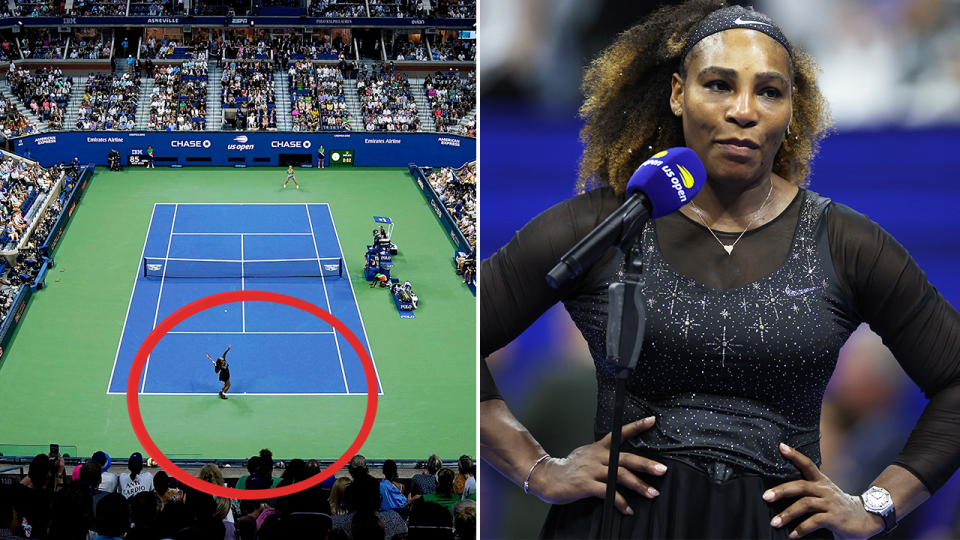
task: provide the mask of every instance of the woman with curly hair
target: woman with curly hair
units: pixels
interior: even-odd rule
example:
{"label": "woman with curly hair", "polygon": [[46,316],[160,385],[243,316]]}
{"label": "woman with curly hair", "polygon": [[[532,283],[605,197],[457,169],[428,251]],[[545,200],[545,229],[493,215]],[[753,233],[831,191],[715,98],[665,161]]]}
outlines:
{"label": "woman with curly hair", "polygon": [[[624,203],[626,183],[640,164],[662,150],[683,145],[694,150],[708,175],[703,189],[679,212],[646,222],[640,235],[646,329],[637,369],[629,376],[612,530],[619,538],[726,538],[867,537],[886,531],[950,479],[960,461],[960,315],[938,293],[909,255],[892,237],[863,215],[803,188],[819,145],[830,125],[828,107],[817,86],[815,61],[790,43],[773,20],[758,12],[716,0],[694,0],[660,10],[621,35],[585,73],[579,195],[543,212],[481,266],[481,354],[483,358],[510,342],[554,304],[562,301],[587,341],[596,366],[598,390],[594,443],[576,449],[565,457],[552,457],[514,416],[501,398],[485,361],[481,360],[481,454],[490,464],[529,493],[553,504],[541,534],[545,537],[595,538],[600,533],[613,415],[615,373],[605,362],[609,284],[624,281],[624,255],[611,247],[572,280],[550,289],[544,278],[560,256]],[[845,494],[819,470],[819,421],[823,395],[844,341],[861,322],[869,322],[931,401],[900,456],[859,496]]]}

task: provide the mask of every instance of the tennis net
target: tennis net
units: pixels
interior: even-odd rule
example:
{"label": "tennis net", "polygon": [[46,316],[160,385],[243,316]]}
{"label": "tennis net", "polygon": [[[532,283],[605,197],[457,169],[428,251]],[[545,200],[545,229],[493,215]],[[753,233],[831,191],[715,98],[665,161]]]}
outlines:
{"label": "tennis net", "polygon": [[289,277],[342,277],[344,264],[342,258],[251,260],[223,260],[172,258],[155,258],[143,257],[143,275],[147,277],[178,278],[262,278]]}

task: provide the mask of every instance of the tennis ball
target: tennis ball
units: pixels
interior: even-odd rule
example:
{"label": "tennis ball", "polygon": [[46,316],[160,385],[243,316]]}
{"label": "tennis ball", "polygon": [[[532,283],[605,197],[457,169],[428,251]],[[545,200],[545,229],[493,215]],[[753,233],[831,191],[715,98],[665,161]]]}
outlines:
{"label": "tennis ball", "polygon": [[229,311],[225,309],[224,311],[226,312]]}

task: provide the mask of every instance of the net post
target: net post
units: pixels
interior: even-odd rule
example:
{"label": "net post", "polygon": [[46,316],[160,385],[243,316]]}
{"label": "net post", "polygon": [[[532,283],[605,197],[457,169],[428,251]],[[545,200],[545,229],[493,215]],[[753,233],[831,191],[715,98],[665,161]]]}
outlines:
{"label": "net post", "polygon": [[147,265],[146,261],[147,261],[146,257],[143,257],[142,263],[143,265],[143,276],[146,277],[147,277]]}
{"label": "net post", "polygon": [[343,273],[344,261],[342,255],[339,259],[338,277],[343,277]]}

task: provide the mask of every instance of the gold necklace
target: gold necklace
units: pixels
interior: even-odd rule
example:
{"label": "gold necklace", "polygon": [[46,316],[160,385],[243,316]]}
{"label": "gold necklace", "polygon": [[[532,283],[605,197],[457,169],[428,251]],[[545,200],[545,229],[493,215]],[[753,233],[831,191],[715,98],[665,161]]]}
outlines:
{"label": "gold necklace", "polygon": [[736,244],[750,228],[757,218],[768,201],[772,193],[773,182],[771,180],[770,188],[766,197],[766,198],[751,220],[732,245],[725,245],[717,236],[713,229],[707,224],[695,203],[691,201],[691,206],[700,219],[703,224],[726,251],[728,255],[732,255],[732,252]]}

